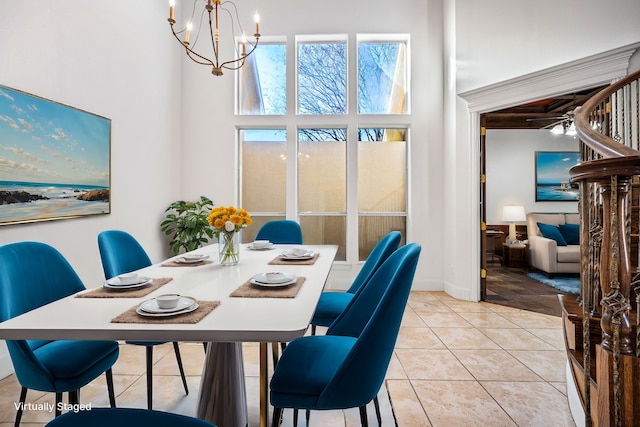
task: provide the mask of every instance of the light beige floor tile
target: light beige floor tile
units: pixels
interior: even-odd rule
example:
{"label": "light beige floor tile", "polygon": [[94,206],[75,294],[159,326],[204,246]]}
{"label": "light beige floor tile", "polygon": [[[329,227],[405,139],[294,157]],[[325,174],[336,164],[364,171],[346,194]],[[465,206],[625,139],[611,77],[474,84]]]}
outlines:
{"label": "light beige floor tile", "polygon": [[394,411],[398,427],[411,427],[418,426],[429,427],[431,425],[409,380],[388,380],[386,384]]}
{"label": "light beige floor tile", "polygon": [[473,326],[465,320],[461,315],[454,312],[422,312],[418,314],[425,324],[429,327],[445,327],[449,328],[468,327]]}
{"label": "light beige floor tile", "polygon": [[501,313],[501,315],[522,328],[557,328],[561,329],[562,325],[562,321],[560,317],[550,316],[548,315],[522,310],[521,311],[508,313]]}
{"label": "light beige floor tile", "polygon": [[455,357],[452,352],[446,349],[440,350],[404,349],[397,349],[396,353],[409,379],[434,380],[473,380],[472,376],[466,368]]}
{"label": "light beige floor tile", "polygon": [[[205,357],[205,352],[202,343],[193,344],[180,343],[180,353],[182,360],[185,376],[202,375],[202,368]],[[153,371],[154,375],[179,375],[179,371],[174,349],[171,344],[170,350],[159,360],[154,364]]]}
{"label": "light beige floor tile", "polygon": [[525,329],[554,347],[555,349],[564,351],[565,347],[563,333],[562,329],[560,327],[556,328],[548,328],[544,329],[540,328],[525,328]]}
{"label": "light beige floor tile", "polygon": [[408,306],[403,316],[401,325],[404,327],[425,327],[426,325],[418,314],[410,308]]}
{"label": "light beige floor tile", "polygon": [[386,379],[391,380],[389,379],[398,380],[407,379],[406,373],[395,352],[394,353],[390,361],[385,377]]}
{"label": "light beige floor tile", "polygon": [[416,302],[435,301],[440,299],[439,296],[446,296],[450,298],[446,293],[442,292],[436,292],[418,291],[414,291],[410,293],[409,302]]}
{"label": "light beige floor tile", "polygon": [[[113,371],[114,375],[141,375],[145,373],[146,367],[146,347],[144,346],[127,344],[123,342],[120,344],[118,360],[116,362],[113,367]],[[173,353],[173,349],[171,344],[167,343],[167,344],[153,346],[153,356],[154,364],[156,363],[170,351]]]}
{"label": "light beige floor tile", "polygon": [[463,312],[459,315],[476,328],[519,328],[519,326],[511,322],[497,313],[493,312],[475,312],[471,313]]}
{"label": "light beige floor tile", "polygon": [[434,381],[412,380],[415,391],[423,406],[429,419],[434,427],[471,426],[482,426],[489,425],[496,427],[517,426],[504,411],[478,382],[472,381]]}
{"label": "light beige floor tile", "polygon": [[543,351],[529,350],[525,351],[519,350],[509,350],[512,355],[527,366],[546,381],[551,382],[561,382],[566,381],[566,365],[567,359],[565,351]]}
{"label": "light beige floor tile", "polygon": [[457,301],[457,299],[455,298],[443,291],[434,291],[430,292],[427,292],[432,295],[436,298],[441,301]]}
{"label": "light beige floor tile", "polygon": [[445,349],[444,345],[432,331],[430,328],[415,328],[401,327],[398,336],[395,347],[398,348],[420,348],[424,349],[429,348],[436,348]]}
{"label": "light beige floor tile", "polygon": [[544,380],[526,366],[504,350],[452,350],[453,353],[461,363],[473,376],[477,380],[526,381],[542,381]]}
{"label": "light beige floor tile", "polygon": [[416,313],[429,312],[427,313],[436,312],[449,312],[454,311],[440,300],[429,300],[427,301],[417,301],[415,302],[409,301],[408,304]]}
{"label": "light beige floor tile", "polygon": [[566,382],[549,382],[549,384],[556,388],[559,391],[564,395],[567,396],[567,386]]}
{"label": "light beige floor tile", "polygon": [[524,329],[504,329],[488,328],[480,330],[489,337],[493,341],[499,345],[504,349],[511,350],[555,350],[554,347]]}
{"label": "light beige floor tile", "polygon": [[487,307],[488,308],[492,311],[498,313],[514,313],[522,311],[523,310],[512,307],[505,306],[497,304],[488,304]]}
{"label": "light beige floor tile", "polygon": [[432,330],[445,345],[448,349],[499,349],[500,347],[488,337],[477,329],[473,328],[431,328]]}
{"label": "light beige floor tile", "polygon": [[454,300],[456,301],[448,301],[444,303],[454,311],[458,313],[479,313],[483,312],[492,313],[495,312],[489,308],[488,304],[478,302],[474,302],[462,301]]}
{"label": "light beige floor tile", "polygon": [[498,403],[520,427],[536,427],[540,426],[571,427],[575,426],[570,413],[566,397],[554,387],[545,382],[481,382],[482,385]]}

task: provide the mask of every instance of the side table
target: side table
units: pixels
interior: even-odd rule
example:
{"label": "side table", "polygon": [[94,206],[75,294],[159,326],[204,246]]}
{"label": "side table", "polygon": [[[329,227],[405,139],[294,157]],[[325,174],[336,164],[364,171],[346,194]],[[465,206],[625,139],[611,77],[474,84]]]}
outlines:
{"label": "side table", "polygon": [[521,243],[503,243],[503,249],[504,265],[507,267],[523,268],[528,269],[528,245]]}

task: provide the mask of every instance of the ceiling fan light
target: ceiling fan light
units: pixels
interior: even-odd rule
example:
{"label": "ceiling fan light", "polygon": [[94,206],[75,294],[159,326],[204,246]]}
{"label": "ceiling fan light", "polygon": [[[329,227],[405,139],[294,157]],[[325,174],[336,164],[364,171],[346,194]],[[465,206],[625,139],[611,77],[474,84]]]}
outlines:
{"label": "ceiling fan light", "polygon": [[555,135],[561,135],[565,133],[564,127],[560,124],[556,124],[551,130],[551,133]]}
{"label": "ceiling fan light", "polygon": [[576,128],[574,123],[570,123],[572,124],[567,128],[566,133],[567,136],[576,136],[577,134]]}

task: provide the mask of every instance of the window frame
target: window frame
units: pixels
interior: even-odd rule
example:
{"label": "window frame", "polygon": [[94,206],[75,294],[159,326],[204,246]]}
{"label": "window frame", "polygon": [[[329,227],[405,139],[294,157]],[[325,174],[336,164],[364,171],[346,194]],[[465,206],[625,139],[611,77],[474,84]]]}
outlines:
{"label": "window frame", "polygon": [[[372,34],[339,33],[335,34],[322,34],[294,35],[292,43],[285,37],[271,37],[264,42],[284,42],[286,46],[286,115],[238,115],[238,99],[236,95],[236,147],[240,150],[240,131],[247,129],[286,129],[286,155],[288,159],[297,158],[298,152],[298,130],[305,128],[347,128],[346,155],[346,259],[337,263],[355,264],[364,262],[359,257],[359,219],[365,216],[397,216],[405,217],[406,235],[410,232],[411,183],[410,179],[411,137],[411,56],[410,35],[405,33],[381,34]],[[399,128],[406,129],[406,151],[405,168],[406,196],[404,212],[359,212],[358,199],[358,137],[357,133],[359,128]],[[346,41],[347,73],[346,113],[321,115],[309,114],[298,114],[298,42],[331,42],[333,41]],[[401,42],[406,43],[405,58],[405,93],[406,107],[404,113],[359,114],[357,110],[358,82],[358,42],[372,43]],[[334,214],[327,212],[299,212],[298,161],[286,161],[286,218],[299,221],[302,216],[328,216]],[[269,212],[256,212],[257,215],[274,215]],[[241,164],[237,171],[241,176]],[[238,200],[242,201],[242,195],[238,194]],[[238,190],[240,194],[242,186],[239,185]],[[240,84],[237,76],[236,85]]]}

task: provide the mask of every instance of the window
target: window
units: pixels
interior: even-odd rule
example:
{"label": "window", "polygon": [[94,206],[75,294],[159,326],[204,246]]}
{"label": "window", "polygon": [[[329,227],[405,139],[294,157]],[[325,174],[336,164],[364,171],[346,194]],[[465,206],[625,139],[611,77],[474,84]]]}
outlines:
{"label": "window", "polygon": [[[349,53],[349,40],[346,36],[297,36],[295,47],[295,59],[286,58],[286,45],[282,43],[260,44],[253,67],[243,67],[239,83],[239,119],[241,205],[251,212],[255,226],[245,232],[244,241],[251,240],[263,222],[276,218],[297,219],[302,227],[305,244],[339,244],[338,259],[352,262],[365,260],[378,240],[393,229],[406,235],[407,197],[407,155],[409,142],[407,36],[357,36],[355,52]],[[285,76],[286,59],[295,61],[295,76]],[[264,129],[264,115],[272,115],[268,123],[277,129]],[[355,69],[354,87],[349,86],[349,69]],[[295,101],[295,112],[287,111],[287,99]]]}

